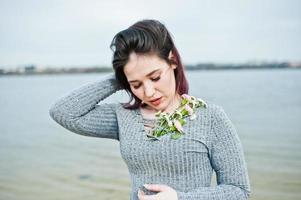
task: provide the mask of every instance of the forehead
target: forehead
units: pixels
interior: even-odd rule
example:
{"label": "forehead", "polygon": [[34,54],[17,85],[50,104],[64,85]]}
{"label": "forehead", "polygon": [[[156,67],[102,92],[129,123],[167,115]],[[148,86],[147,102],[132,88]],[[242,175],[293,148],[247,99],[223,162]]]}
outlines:
{"label": "forehead", "polygon": [[168,67],[167,63],[156,55],[154,54],[137,54],[133,52],[132,52],[129,57],[129,61],[128,62],[125,66],[124,68],[124,72],[128,80],[138,80],[145,76],[149,73],[155,70],[159,69],[159,71],[164,69]]}

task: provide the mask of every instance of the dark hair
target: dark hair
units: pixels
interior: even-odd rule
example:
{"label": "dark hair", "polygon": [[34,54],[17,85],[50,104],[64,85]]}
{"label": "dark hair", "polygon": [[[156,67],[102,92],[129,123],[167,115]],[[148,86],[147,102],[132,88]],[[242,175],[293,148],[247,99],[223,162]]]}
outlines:
{"label": "dark hair", "polygon": [[[141,100],[132,93],[130,86],[124,73],[124,67],[127,63],[129,59],[129,55],[133,52],[140,54],[155,54],[160,58],[164,60],[169,64],[174,64],[178,67],[174,69],[176,84],[176,92],[181,95],[188,92],[189,87],[184,72],[184,68],[181,61],[180,56],[176,47],[169,32],[163,24],[156,20],[146,19],[137,22],[128,28],[117,33],[114,37],[111,43],[110,47],[113,52],[112,64],[114,69],[116,78],[122,89],[126,90],[130,97],[130,102],[122,104],[124,108],[131,109],[135,109],[141,107]],[[175,58],[171,59],[168,58],[170,50]],[[134,104],[130,104],[134,98],[135,99]]]}

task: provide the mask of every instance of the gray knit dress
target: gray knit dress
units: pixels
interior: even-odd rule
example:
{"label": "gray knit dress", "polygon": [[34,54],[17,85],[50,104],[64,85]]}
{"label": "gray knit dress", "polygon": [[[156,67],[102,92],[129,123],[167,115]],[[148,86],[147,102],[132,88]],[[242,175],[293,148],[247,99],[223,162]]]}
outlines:
{"label": "gray knit dress", "polygon": [[[131,180],[131,200],[138,200],[137,191],[144,184],[165,184],[176,190],[179,200],[237,200],[248,199],[250,192],[249,179],[242,146],[234,126],[226,114],[222,107],[207,101],[207,108],[201,107],[196,109],[197,118],[191,122],[188,118],[187,123],[183,126],[185,134],[176,140],[171,139],[169,135],[165,135],[158,140],[151,140],[145,135],[154,121],[144,119],[139,109],[130,110],[124,108],[118,103],[102,103],[103,100],[120,89],[113,73],[96,82],[84,85],[61,98],[52,105],[49,111],[51,117],[59,124],[65,128],[77,134],[88,136],[114,139],[119,141],[121,155],[127,165]],[[217,186],[210,186],[213,170],[216,172]]]}

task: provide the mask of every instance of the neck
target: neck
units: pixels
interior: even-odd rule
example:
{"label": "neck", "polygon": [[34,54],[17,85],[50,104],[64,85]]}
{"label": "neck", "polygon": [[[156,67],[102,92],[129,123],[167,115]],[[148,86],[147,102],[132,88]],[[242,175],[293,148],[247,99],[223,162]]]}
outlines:
{"label": "neck", "polygon": [[181,102],[181,96],[178,94],[176,94],[172,101],[168,106],[166,109],[165,109],[161,111],[167,113],[171,113],[173,112],[180,106]]}

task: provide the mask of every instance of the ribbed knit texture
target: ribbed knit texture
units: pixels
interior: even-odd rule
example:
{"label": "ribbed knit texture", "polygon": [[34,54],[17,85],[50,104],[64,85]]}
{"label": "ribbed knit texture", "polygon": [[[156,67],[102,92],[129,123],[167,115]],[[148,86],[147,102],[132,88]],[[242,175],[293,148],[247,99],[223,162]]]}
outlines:
{"label": "ribbed knit texture", "polygon": [[[121,155],[128,167],[131,179],[131,200],[138,200],[137,194],[138,190],[144,184],[165,184],[176,190],[178,195],[178,200],[230,200],[247,199],[250,193],[250,188],[247,170],[242,147],[235,128],[222,107],[207,101],[207,108],[200,107],[196,109],[197,118],[191,122],[187,117],[187,123],[183,126],[185,134],[177,140],[171,139],[169,135],[165,135],[159,140],[150,140],[146,135],[143,117],[139,109],[131,110],[125,109],[118,103],[102,103],[103,100],[120,89],[112,73],[99,81],[85,85],[63,97],[53,104],[49,112],[52,118],[58,123],[67,129],[75,133],[87,136],[115,139],[119,141]],[[216,172],[218,186],[210,186],[213,170]]]}

